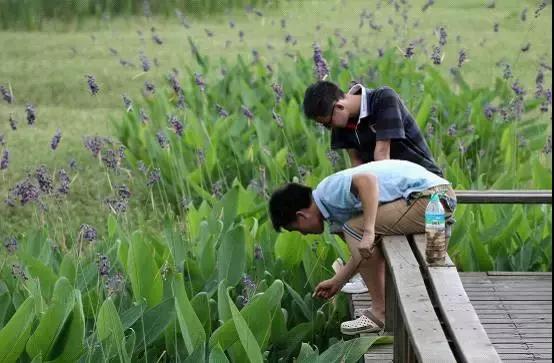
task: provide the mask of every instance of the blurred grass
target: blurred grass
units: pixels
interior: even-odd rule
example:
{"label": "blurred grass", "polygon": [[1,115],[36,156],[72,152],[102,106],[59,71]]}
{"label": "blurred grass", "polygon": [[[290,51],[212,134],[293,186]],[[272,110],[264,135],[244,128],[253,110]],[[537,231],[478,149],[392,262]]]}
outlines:
{"label": "blurred grass", "polygon": [[[387,1],[381,1],[381,8],[361,0],[288,2],[280,8],[264,12],[262,17],[240,10],[190,21],[191,27],[187,30],[173,17],[134,17],[105,19],[89,18],[77,24],[45,21],[41,32],[13,31],[0,32],[0,83],[13,89],[16,101],[12,106],[0,100],[0,133],[4,135],[11,157],[9,169],[0,173],[0,201],[6,197],[9,189],[30,170],[43,162],[53,169],[66,168],[70,159],[75,158],[82,167],[72,185],[70,213],[75,217],[70,223],[101,223],[107,210],[101,204],[109,188],[105,175],[82,145],[83,135],[111,135],[110,118],[117,118],[123,111],[121,94],[127,94],[133,99],[140,98],[145,79],[165,87],[165,75],[174,67],[187,77],[187,66],[192,72],[200,71],[193,59],[186,37],[194,39],[201,53],[211,58],[223,57],[232,62],[239,54],[246,59],[252,59],[251,51],[256,48],[264,61],[275,67],[294,67],[293,53],[311,54],[312,41],[323,43],[337,31],[347,39],[347,44],[336,51],[345,53],[354,47],[353,36],[358,36],[359,48],[367,50],[367,63],[375,59],[379,48],[399,48],[398,55],[413,40],[425,38],[428,49],[439,40],[433,31],[439,26],[446,26],[448,34],[444,63],[439,68],[446,73],[457,64],[457,53],[462,48],[466,50],[470,61],[463,66],[462,72],[471,85],[492,86],[495,78],[503,73],[497,62],[502,61],[512,64],[514,75],[530,93],[534,91],[534,82],[540,62],[551,65],[552,18],[550,5],[535,19],[536,1],[497,0],[495,9],[487,9],[485,1],[477,0],[435,4],[422,14],[421,9],[424,1],[412,1],[413,6],[408,15],[408,25]],[[20,231],[29,223],[33,207],[27,206],[23,208],[0,208],[0,235]],[[367,21],[361,30],[358,15],[366,8],[375,14],[375,22],[383,27],[379,33],[368,28]],[[30,129],[25,122],[25,105],[29,102],[36,106],[37,114],[36,126]],[[140,67],[139,51],[144,52],[152,63],[156,57],[160,65],[145,74]],[[93,97],[87,89],[85,74],[95,75],[101,93]],[[56,151],[49,150],[50,141],[57,127],[62,130],[62,142]],[[18,131],[12,131],[7,123],[10,113],[19,121]],[[417,47],[415,61],[428,64],[429,58]],[[151,40],[153,27],[164,43],[158,46]],[[119,62],[120,58],[135,63],[135,68],[122,67]],[[290,34],[299,42],[295,45],[285,43],[285,37]],[[529,8],[526,23],[520,20],[521,10]],[[545,86],[551,88],[551,72],[546,72]],[[530,51],[522,53],[520,47],[527,42],[531,43]],[[118,57],[109,53],[110,46],[118,51]],[[494,23],[499,23],[499,33],[493,31]],[[238,31],[244,31],[244,41],[240,41]],[[237,24],[232,30],[228,24],[231,19]],[[286,28],[281,28],[281,18],[286,20]],[[208,88],[213,75],[207,75]],[[208,37],[206,30],[213,32],[213,37]],[[143,34],[144,42],[140,40],[139,29]],[[399,28],[398,34],[393,29],[397,23]],[[413,27],[414,21],[419,21],[419,27]],[[394,24],[388,25],[389,17]]]}

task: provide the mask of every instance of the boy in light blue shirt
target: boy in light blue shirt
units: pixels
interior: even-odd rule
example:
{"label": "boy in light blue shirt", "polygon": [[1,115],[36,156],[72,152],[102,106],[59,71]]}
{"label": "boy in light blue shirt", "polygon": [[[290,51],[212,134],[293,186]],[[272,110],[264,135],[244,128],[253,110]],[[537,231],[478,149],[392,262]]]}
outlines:
{"label": "boy in light blue shirt", "polygon": [[333,278],[320,282],[314,292],[315,296],[328,299],[335,295],[352,276],[359,272],[367,286],[373,302],[371,310],[366,312],[358,319],[340,324],[343,334],[356,334],[364,332],[374,332],[382,329],[385,316],[384,288],[385,262],[383,255],[379,248],[374,248],[379,236],[425,233],[424,215],[431,194],[442,192],[442,200],[447,216],[453,213],[456,203],[455,195],[449,182],[414,163],[402,160],[382,160],[364,164],[332,174],[321,181],[315,189],[295,183],[290,183],[277,190],[272,195],[269,204],[270,216],[275,230],[299,231],[304,234],[321,234],[324,229],[324,221],[330,222],[332,230],[337,231],[337,227],[341,228],[340,235],[347,243],[352,256],[343,268],[339,270]]}

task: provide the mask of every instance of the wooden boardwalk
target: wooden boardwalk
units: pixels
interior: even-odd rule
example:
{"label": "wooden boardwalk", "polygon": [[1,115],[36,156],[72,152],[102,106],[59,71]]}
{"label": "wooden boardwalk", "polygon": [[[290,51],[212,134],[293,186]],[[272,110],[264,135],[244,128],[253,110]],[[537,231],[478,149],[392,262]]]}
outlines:
{"label": "wooden boardwalk", "polygon": [[[461,272],[460,277],[465,290],[491,342],[503,361],[510,362],[552,362],[552,273],[521,273],[517,272],[509,273],[498,272],[480,273],[465,273]],[[372,347],[365,357],[365,362],[393,362],[393,345]],[[353,316],[358,317],[360,312],[372,305],[368,294],[351,295],[351,311]]]}

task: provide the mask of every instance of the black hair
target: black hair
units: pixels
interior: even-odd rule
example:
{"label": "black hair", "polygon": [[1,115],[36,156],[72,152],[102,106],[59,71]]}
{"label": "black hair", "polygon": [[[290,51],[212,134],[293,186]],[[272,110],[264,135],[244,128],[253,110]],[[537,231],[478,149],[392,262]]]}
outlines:
{"label": "black hair", "polygon": [[274,229],[279,232],[281,228],[286,227],[291,223],[296,220],[296,212],[309,207],[311,203],[312,188],[296,183],[288,183],[272,193],[269,203],[269,213]]}
{"label": "black hair", "polygon": [[334,83],[327,81],[318,81],[307,88],[304,95],[303,106],[304,113],[308,119],[314,119],[319,116],[320,117],[329,116],[332,111],[333,103],[345,97],[344,92]]}

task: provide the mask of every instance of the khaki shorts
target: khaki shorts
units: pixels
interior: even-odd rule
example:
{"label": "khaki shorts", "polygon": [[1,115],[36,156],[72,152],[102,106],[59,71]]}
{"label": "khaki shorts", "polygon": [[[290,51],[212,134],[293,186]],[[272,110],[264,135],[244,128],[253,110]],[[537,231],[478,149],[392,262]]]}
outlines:
{"label": "khaki shorts", "polygon": [[[447,227],[454,223],[452,216],[456,206],[456,198],[455,193],[450,185],[440,185],[421,192],[411,194],[408,200],[402,198],[388,203],[383,204],[378,207],[375,225],[375,234],[379,236],[388,235],[407,235],[412,234],[425,233],[425,211],[431,195],[437,192],[444,192],[444,196],[441,197],[441,201],[445,210],[447,221]],[[364,228],[363,215],[358,215],[343,225],[343,233],[360,241],[362,237]]]}

